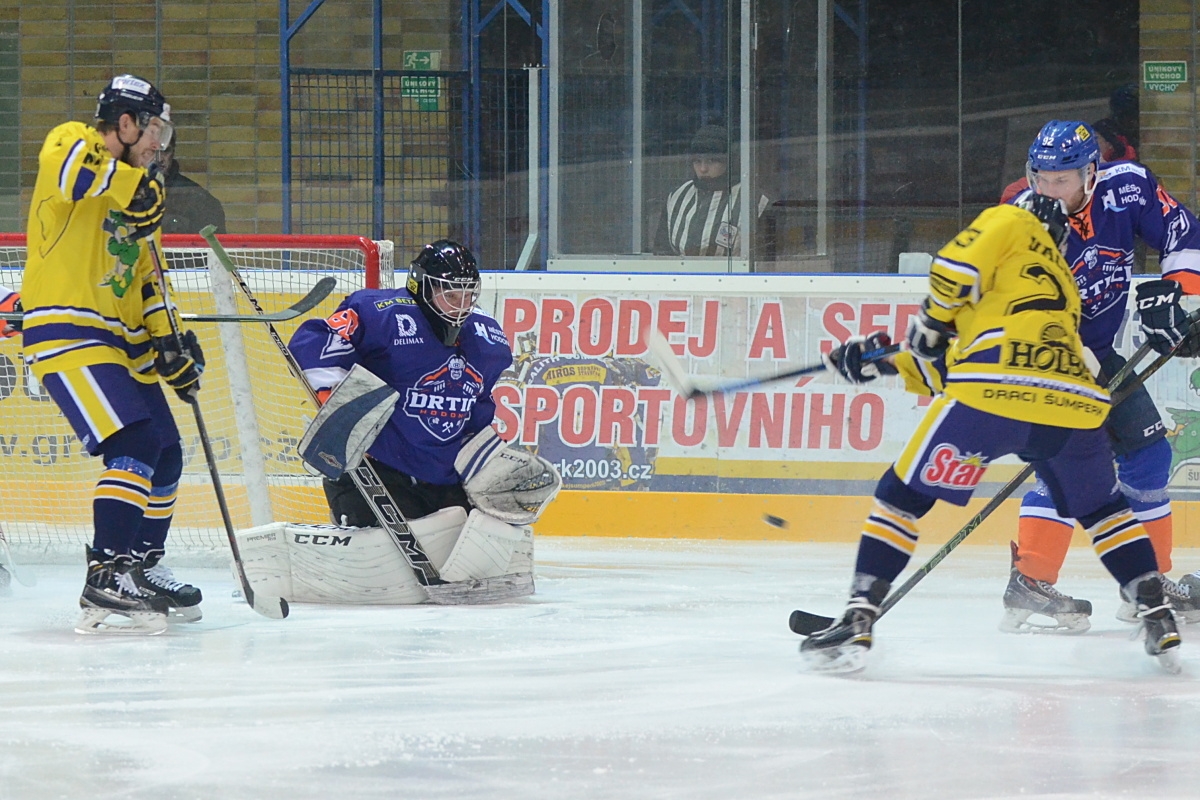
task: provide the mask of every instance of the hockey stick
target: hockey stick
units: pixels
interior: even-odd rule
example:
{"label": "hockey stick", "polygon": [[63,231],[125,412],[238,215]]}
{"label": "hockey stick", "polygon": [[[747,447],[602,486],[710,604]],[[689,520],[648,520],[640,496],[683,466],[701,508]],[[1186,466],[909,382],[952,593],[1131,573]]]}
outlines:
{"label": "hockey stick", "polygon": [[[687,372],[683,364],[660,331],[656,328],[648,328],[647,333],[648,357],[660,370],[670,386],[679,394],[689,400],[714,394],[730,392],[827,370],[823,362],[772,375],[733,381],[706,387],[698,385]],[[863,353],[861,358],[864,363],[878,360],[901,350],[900,345],[896,344]]]}
{"label": "hockey stick", "polygon": [[[995,496],[952,537],[921,567],[883,601],[877,619],[881,617],[906,595],[952,551],[1025,482],[1034,470],[1033,465],[1027,463],[1022,470],[999,490]],[[1121,386],[1152,348],[1147,343],[1142,345],[1108,383],[1106,389],[1117,394],[1113,395],[1112,405],[1117,405],[1130,395],[1174,356],[1175,349],[1166,354],[1160,355],[1142,372],[1135,375],[1126,387]],[[830,626],[835,622],[835,618],[818,615],[797,609],[789,616],[789,627],[793,632],[803,636],[809,636]],[[1200,310],[1189,316],[1193,324],[1200,319]]]}
{"label": "hockey stick", "polygon": [[[287,308],[280,311],[264,315],[250,314],[243,315],[237,314],[230,315],[177,312],[180,319],[186,322],[203,322],[208,323],[235,322],[239,323],[264,321],[271,322],[287,321],[302,315],[318,305],[329,295],[336,286],[336,279],[328,276],[318,281],[305,296]],[[4,312],[0,314],[0,320],[13,321],[20,321],[24,319],[24,314]]]}
{"label": "hockey stick", "polygon": [[[193,395],[186,400],[193,410],[196,425],[231,550],[233,559],[245,600],[258,613],[273,619],[282,619],[288,617],[289,609],[286,599],[265,595],[257,595],[251,587],[246,575],[213,450],[197,398]],[[152,258],[154,271],[176,346],[181,353],[187,354],[178,322],[171,306],[168,284],[154,237],[148,237],[148,245]]]}
{"label": "hockey stick", "polygon": [[[432,602],[442,604],[464,604],[476,602],[490,602],[529,594],[525,586],[518,586],[499,578],[451,583],[442,579],[424,551],[404,516],[370,462],[364,458],[360,466],[349,473],[356,486],[407,562]],[[252,306],[261,313],[261,305],[216,237],[214,226],[206,226],[200,232]],[[267,321],[267,328],[274,343],[284,358],[291,372],[307,393],[315,409],[320,407],[320,402],[297,361],[273,325]]]}
{"label": "hockey stick", "polygon": [[32,588],[37,585],[36,577],[19,568],[13,559],[7,538],[2,528],[0,528],[0,558],[2,558],[4,565],[16,580],[23,586]]}

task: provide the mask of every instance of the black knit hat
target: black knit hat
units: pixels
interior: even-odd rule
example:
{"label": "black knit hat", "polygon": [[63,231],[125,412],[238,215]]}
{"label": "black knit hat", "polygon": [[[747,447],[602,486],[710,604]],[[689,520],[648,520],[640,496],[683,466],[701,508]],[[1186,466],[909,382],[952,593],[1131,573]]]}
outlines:
{"label": "black knit hat", "polygon": [[691,140],[689,152],[693,156],[711,156],[728,157],[728,138],[726,130],[720,126],[710,124],[700,127]]}

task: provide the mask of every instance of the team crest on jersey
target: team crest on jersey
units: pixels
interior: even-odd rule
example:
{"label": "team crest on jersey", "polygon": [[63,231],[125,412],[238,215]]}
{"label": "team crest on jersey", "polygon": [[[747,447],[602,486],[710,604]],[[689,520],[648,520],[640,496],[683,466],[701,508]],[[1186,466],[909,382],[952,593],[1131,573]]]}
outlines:
{"label": "team crest on jersey", "polygon": [[456,353],[438,368],[420,377],[414,386],[407,389],[404,404],[405,415],[418,420],[426,430],[441,441],[449,441],[460,433],[484,388],[484,377],[461,355]]}
{"label": "team crest on jersey", "polygon": [[112,266],[105,274],[97,286],[110,288],[116,297],[123,298],[134,282],[135,266],[140,255],[140,247],[138,243],[127,238],[130,232],[121,213],[113,210],[102,224],[102,228],[109,236],[106,246],[107,251],[116,258]]}
{"label": "team crest on jersey", "polygon": [[929,455],[927,462],[920,471],[920,480],[927,486],[954,489],[972,489],[979,483],[989,465],[988,461],[979,453],[961,454],[955,445],[947,442],[937,446]]}
{"label": "team crest on jersey", "polygon": [[418,326],[416,321],[410,314],[404,313],[396,313],[395,318],[397,326],[397,332],[398,336],[393,341],[394,346],[414,344],[420,344],[424,342],[424,337],[417,336],[418,330]]}
{"label": "team crest on jersey", "polygon": [[1124,303],[1130,287],[1132,265],[1134,258],[1133,251],[1119,248],[1102,247],[1094,244],[1085,248],[1070,266],[1080,292],[1083,317],[1095,318],[1115,305]]}

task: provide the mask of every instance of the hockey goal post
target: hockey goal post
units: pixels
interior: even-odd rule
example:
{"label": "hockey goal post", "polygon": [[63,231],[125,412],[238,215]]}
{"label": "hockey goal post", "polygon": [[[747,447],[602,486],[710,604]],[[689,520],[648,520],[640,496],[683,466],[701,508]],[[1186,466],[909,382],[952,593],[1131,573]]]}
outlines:
{"label": "hockey goal post", "polygon": [[[235,526],[239,529],[271,521],[323,523],[330,521],[319,479],[305,470],[294,448],[314,410],[261,323],[188,323],[196,332],[208,362],[199,396]],[[103,464],[86,454],[64,418],[21,359],[21,336],[0,340],[0,483],[6,503],[0,513],[0,526],[18,556],[34,564],[78,561],[92,534],[92,492]],[[393,286],[393,243],[352,236],[221,235],[220,241],[267,313],[283,309],[302,297],[321,277],[334,276],[338,288],[307,316],[274,326],[286,341],[305,318],[329,315],[345,295],[359,289]],[[167,395],[182,435],[185,461],[168,548],[173,563],[214,564],[228,558],[228,546],[191,411],[168,390]],[[230,281],[207,243],[199,235],[164,235],[163,244],[176,304],[182,312],[252,314],[255,310]],[[19,290],[26,252],[24,234],[0,234],[0,284]]]}

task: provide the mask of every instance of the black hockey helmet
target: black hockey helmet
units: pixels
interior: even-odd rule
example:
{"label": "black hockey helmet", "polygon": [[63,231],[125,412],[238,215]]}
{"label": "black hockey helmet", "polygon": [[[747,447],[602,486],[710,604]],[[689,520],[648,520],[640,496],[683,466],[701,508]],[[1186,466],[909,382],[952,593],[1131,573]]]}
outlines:
{"label": "black hockey helmet", "polygon": [[123,114],[132,114],[140,130],[145,130],[155,118],[163,124],[160,133],[160,146],[165,149],[170,143],[173,131],[170,118],[170,106],[163,95],[149,82],[130,74],[116,75],[100,93],[95,114],[97,120],[116,125]]}
{"label": "black hockey helmet", "polygon": [[455,343],[462,326],[473,311],[480,293],[481,278],[475,258],[468,248],[452,240],[442,239],[426,245],[411,263],[406,286],[428,321],[444,344],[451,346]]}
{"label": "black hockey helmet", "polygon": [[1029,192],[1024,198],[1016,203],[1017,206],[1031,212],[1039,221],[1055,243],[1061,253],[1065,254],[1070,228],[1069,220],[1064,201],[1040,194]]}

